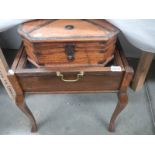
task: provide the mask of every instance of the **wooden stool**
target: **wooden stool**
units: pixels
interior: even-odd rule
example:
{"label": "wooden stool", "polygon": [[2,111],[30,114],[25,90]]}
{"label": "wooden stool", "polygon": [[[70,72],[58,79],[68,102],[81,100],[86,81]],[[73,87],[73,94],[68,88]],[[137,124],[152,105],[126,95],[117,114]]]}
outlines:
{"label": "wooden stool", "polygon": [[66,82],[71,75],[82,70],[73,70],[59,71],[65,76],[60,76],[56,74],[56,70],[47,70],[44,68],[39,68],[31,67],[33,68],[28,67],[27,63],[27,59],[23,46],[19,51],[15,59],[11,69],[9,72],[8,77],[14,88],[16,92],[16,105],[26,114],[29,119],[31,123],[32,128],[31,132],[37,132],[37,127],[35,119],[33,115],[27,106],[24,100],[24,94],[27,93],[70,93],[101,92],[114,92],[118,93],[118,103],[114,112],[111,118],[109,126],[109,131],[114,131],[115,125],[115,121],[120,112],[125,108],[128,102],[127,89],[129,85],[132,78],[133,73],[133,69],[129,66],[123,54],[120,44],[116,50],[114,60],[111,65],[103,67],[92,67],[91,69],[83,68],[83,76],[78,73],[77,78],[79,77],[79,81],[75,82]]}

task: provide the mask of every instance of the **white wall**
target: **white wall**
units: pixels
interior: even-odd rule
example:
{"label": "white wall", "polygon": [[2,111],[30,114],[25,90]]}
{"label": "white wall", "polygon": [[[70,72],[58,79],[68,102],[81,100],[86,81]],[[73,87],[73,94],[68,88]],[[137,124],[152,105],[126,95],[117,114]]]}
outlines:
{"label": "white wall", "polygon": [[[15,27],[13,28],[8,30],[2,33],[0,33],[0,43],[1,47],[11,49],[17,49],[19,48],[21,43],[21,39],[17,32],[17,27]],[[122,45],[127,57],[139,57],[141,51],[138,49],[137,49],[130,44],[122,34],[120,34],[119,37],[122,44]]]}

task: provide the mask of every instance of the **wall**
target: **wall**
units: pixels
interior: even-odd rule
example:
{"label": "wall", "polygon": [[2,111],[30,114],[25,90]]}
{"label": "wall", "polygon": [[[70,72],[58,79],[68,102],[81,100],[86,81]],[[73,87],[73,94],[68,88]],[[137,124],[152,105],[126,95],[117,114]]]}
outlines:
{"label": "wall", "polygon": [[[21,39],[17,32],[17,27],[15,27],[13,28],[8,30],[4,32],[0,33],[0,43],[1,47],[11,49],[17,49],[19,48],[21,43]],[[123,35],[124,34],[120,34],[119,37],[122,44],[122,45],[127,57],[137,57],[135,58],[139,57],[139,56],[141,52],[139,49],[137,49],[130,44]]]}
{"label": "wall", "polygon": [[21,37],[18,35],[17,30],[17,26],[15,27],[10,29],[4,32],[0,33],[0,43],[1,47],[11,49],[18,49],[20,47],[21,41]]}

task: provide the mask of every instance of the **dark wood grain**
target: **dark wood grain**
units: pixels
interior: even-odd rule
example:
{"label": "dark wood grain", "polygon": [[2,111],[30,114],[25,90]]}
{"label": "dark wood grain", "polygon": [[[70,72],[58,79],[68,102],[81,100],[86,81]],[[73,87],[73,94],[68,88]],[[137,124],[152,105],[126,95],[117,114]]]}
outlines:
{"label": "dark wood grain", "polygon": [[92,19],[88,20],[37,20],[26,23],[20,26],[19,32],[23,38],[25,48],[21,51],[19,53],[16,58],[13,66],[14,74],[8,76],[17,93],[16,100],[17,105],[28,117],[31,123],[32,131],[37,131],[37,125],[34,116],[28,108],[24,101],[24,93],[78,93],[117,92],[119,101],[110,120],[109,131],[113,131],[115,128],[115,122],[119,114],[126,106],[128,102],[127,89],[133,76],[133,69],[128,64],[119,41],[117,41],[117,48],[116,46],[116,42],[118,30],[110,24],[104,20],[97,20]]}
{"label": "dark wood grain", "polygon": [[17,95],[16,98],[16,104],[19,109],[27,116],[30,121],[31,125],[31,132],[36,132],[37,130],[37,125],[34,117],[32,113],[26,104],[24,100],[24,96],[22,95]]}
{"label": "dark wood grain", "polygon": [[110,121],[109,127],[109,131],[114,131],[115,127],[115,121],[122,110],[127,106],[128,102],[128,100],[127,89],[132,79],[134,71],[133,70],[129,65],[126,59],[121,46],[120,42],[118,40],[117,45],[117,46],[120,52],[120,56],[124,66],[124,74],[122,78],[122,82],[121,82],[118,94],[118,100],[119,100],[117,105],[114,111]]}
{"label": "dark wood grain", "polygon": [[142,52],[141,57],[140,55],[140,59],[137,66],[135,74],[133,80],[132,85],[132,89],[136,91],[140,90],[143,86],[144,83],[149,70],[154,57],[154,53],[146,52]]}
{"label": "dark wood grain", "polygon": [[21,54],[25,51],[24,48],[23,43],[22,43],[19,49],[19,51],[18,51],[14,61],[11,67],[12,70],[15,71],[21,56],[23,55]]}
{"label": "dark wood grain", "polygon": [[[71,66],[77,64],[89,65],[92,64],[99,64],[103,62],[114,54],[115,48],[116,36],[119,31],[109,23],[104,20],[84,20],[76,19],[78,20],[70,19],[62,20],[40,20],[30,21],[19,26],[19,34],[23,37],[24,44],[26,49],[26,52],[31,62],[34,62],[39,65],[44,65],[49,64],[53,65],[60,64],[70,64]],[[68,56],[66,53],[66,46],[70,46],[74,46],[74,58],[72,61],[68,60]],[[66,25],[74,26],[72,30],[65,29]]]}
{"label": "dark wood grain", "polygon": [[[101,72],[100,74],[91,73],[91,75],[86,73],[82,79],[78,82],[73,83],[69,83],[61,81],[61,79],[55,75],[46,74],[46,75],[43,74],[42,76],[38,75],[35,72],[35,75],[27,77],[21,76],[18,75],[18,78],[22,87],[25,92],[53,92],[60,92],[58,93],[64,92],[68,93],[74,91],[78,92],[83,91],[87,92],[92,91],[96,92],[97,91],[110,91],[114,90],[115,91],[119,89],[120,82],[121,82],[120,78],[122,75],[122,73],[104,73]],[[71,74],[64,74],[65,78],[68,79],[75,79],[77,73]]]}
{"label": "dark wood grain", "polygon": [[[116,49],[112,65],[119,66],[121,67],[121,71],[112,71],[110,66],[105,67],[100,65],[94,66],[89,66],[78,65],[78,67],[67,65],[63,68],[63,65],[55,65],[53,68],[45,66],[48,68],[43,67],[37,68],[36,67],[30,68],[27,64],[28,62],[26,54],[23,49],[22,55],[19,58],[18,54],[14,62],[18,62],[15,71],[15,75],[9,75],[9,78],[14,87],[17,92],[16,104],[28,117],[31,123],[33,132],[37,130],[37,126],[34,117],[31,112],[26,105],[24,101],[24,93],[79,93],[83,93],[90,92],[88,93],[107,92],[118,92],[118,98],[119,100],[117,105],[111,118],[109,126],[109,131],[114,131],[115,127],[115,121],[120,113],[126,106],[128,102],[127,89],[132,78],[133,72],[132,68],[128,64],[124,55],[120,51]],[[64,74],[65,79],[75,79],[79,71],[84,71],[84,76],[77,82],[71,83],[63,82],[56,74],[57,70]]]}
{"label": "dark wood grain", "polygon": [[[56,20],[38,20],[30,21],[21,25],[20,26],[18,30],[21,36],[28,39],[32,42],[58,42],[63,41],[61,42],[67,41],[71,42],[76,40],[77,41],[92,41],[97,40],[97,41],[101,40],[106,41],[117,34],[120,31],[115,27],[113,26],[105,20],[89,20],[71,19],[60,19]],[[66,29],[65,26],[67,25],[73,25],[74,29],[70,30]],[[44,25],[42,26],[39,25]]]}

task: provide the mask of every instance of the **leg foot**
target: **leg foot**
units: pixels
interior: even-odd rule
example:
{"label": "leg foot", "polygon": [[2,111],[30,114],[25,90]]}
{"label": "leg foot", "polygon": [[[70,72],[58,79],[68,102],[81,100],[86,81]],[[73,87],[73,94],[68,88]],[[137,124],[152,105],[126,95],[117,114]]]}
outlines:
{"label": "leg foot", "polygon": [[17,105],[22,112],[29,118],[32,128],[31,127],[31,132],[36,132],[37,130],[37,125],[34,117],[32,113],[26,104],[25,105],[24,98],[20,96],[18,97],[17,98],[17,102],[16,100]]}
{"label": "leg foot", "polygon": [[114,112],[113,113],[113,114],[110,121],[109,127],[109,131],[112,132],[114,131],[115,127],[115,121],[118,116],[120,113],[126,106],[128,102],[128,98],[127,93],[119,93],[118,98],[119,96],[119,100]]}

